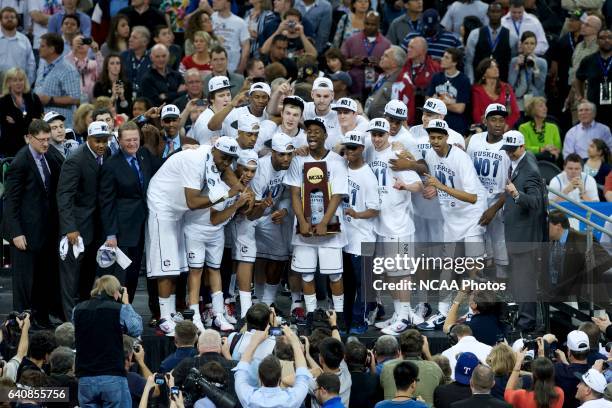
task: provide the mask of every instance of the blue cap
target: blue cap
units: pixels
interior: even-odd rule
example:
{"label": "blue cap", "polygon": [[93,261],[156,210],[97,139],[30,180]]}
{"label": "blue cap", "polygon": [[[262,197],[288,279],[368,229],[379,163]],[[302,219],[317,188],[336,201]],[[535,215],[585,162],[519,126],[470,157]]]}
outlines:
{"label": "blue cap", "polygon": [[458,357],[455,367],[455,381],[461,384],[469,385],[470,381],[473,371],[480,363],[477,356],[470,352],[464,352]]}

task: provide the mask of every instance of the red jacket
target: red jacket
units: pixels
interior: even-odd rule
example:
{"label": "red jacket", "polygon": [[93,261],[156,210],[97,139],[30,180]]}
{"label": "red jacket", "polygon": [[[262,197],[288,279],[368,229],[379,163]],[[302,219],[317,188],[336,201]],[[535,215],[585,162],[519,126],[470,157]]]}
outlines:
{"label": "red jacket", "polygon": [[489,97],[485,90],[483,85],[479,84],[472,85],[472,118],[473,122],[478,124],[483,122],[483,116],[488,105],[492,103],[499,103],[505,106],[509,113],[506,119],[506,124],[512,129],[520,116],[520,110],[513,90],[508,83],[502,82],[500,80],[500,96],[495,100]]}

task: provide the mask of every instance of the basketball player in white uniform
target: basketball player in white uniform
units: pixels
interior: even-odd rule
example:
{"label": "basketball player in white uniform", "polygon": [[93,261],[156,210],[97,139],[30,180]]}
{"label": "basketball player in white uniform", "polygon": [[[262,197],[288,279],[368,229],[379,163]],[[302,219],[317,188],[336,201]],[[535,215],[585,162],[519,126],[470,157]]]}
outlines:
{"label": "basketball player in white uniform", "polygon": [[[374,149],[369,151],[366,159],[378,181],[378,188],[381,204],[379,216],[375,220],[374,228],[377,238],[376,257],[392,257],[398,254],[414,255],[414,238],[415,228],[413,220],[413,212],[411,200],[411,193],[420,193],[424,187],[417,173],[413,171],[406,171],[396,172],[390,168],[389,159],[396,159],[397,155],[389,142],[389,124],[386,119],[378,118],[370,121],[369,129]],[[424,321],[411,310],[409,291],[393,291],[391,295],[394,301],[394,313],[390,319],[376,324],[376,327],[381,328],[384,334],[399,335],[413,324],[419,324]],[[416,271],[398,269],[385,272],[390,281],[398,282],[406,279]]]}
{"label": "basketball player in white uniform", "polygon": [[402,143],[405,147],[407,149],[412,153],[411,149],[408,148],[414,141],[407,127],[408,109],[404,103],[398,100],[391,100],[385,105],[384,112],[384,118],[388,121],[390,126],[389,135],[389,140],[391,144],[398,142]]}
{"label": "basketball player in white uniform", "polygon": [[294,149],[292,138],[283,133],[277,133],[272,138],[272,152],[259,160],[257,172],[250,185],[256,199],[259,203],[249,215],[240,215],[234,220],[235,232],[235,238],[233,254],[233,260],[238,261],[237,270],[237,279],[239,291],[241,315],[243,319],[252,304],[251,293],[251,286],[253,275],[253,267],[256,261],[260,270],[264,271],[267,277],[262,300],[269,306],[274,303],[282,271],[283,261],[288,260],[288,251],[284,241],[291,238],[283,236],[282,223],[293,223],[289,216],[288,208],[290,204],[288,200],[281,201],[285,188],[283,181],[291,162]]}
{"label": "basketball player in white uniform", "polygon": [[280,112],[281,120],[280,126],[270,120],[264,120],[260,125],[260,133],[254,148],[261,156],[268,152],[270,147],[269,143],[275,134],[282,133],[291,137],[293,145],[295,149],[307,146],[305,131],[299,127],[304,107],[304,102],[299,96],[288,96],[283,99],[283,105]]}
{"label": "basketball player in white uniform", "polygon": [[[484,190],[479,180],[470,157],[461,149],[449,143],[449,129],[447,123],[440,119],[430,120],[426,129],[430,138],[431,149],[427,151],[425,159],[428,169],[426,175],[426,187],[423,194],[425,198],[437,195],[444,222],[444,228],[445,256],[457,256],[456,243],[464,243],[466,257],[474,258],[484,256],[484,228],[479,221],[486,207],[486,200]],[[451,291],[439,291],[438,313],[434,314],[425,322],[417,327],[422,330],[433,330],[442,326],[450,308]],[[448,273],[444,279],[451,279],[452,271],[443,271]]]}
{"label": "basketball player in white uniform", "polygon": [[341,98],[332,106],[332,110],[337,113],[338,122],[340,126],[334,137],[326,139],[326,146],[332,146],[329,148],[337,148],[343,136],[350,131],[367,132],[368,128],[368,123],[364,120],[359,120],[360,118],[364,119],[358,114],[358,108],[357,103],[354,99],[348,98]]}
{"label": "basketball player in white uniform", "polygon": [[[199,313],[199,299],[201,280],[204,264],[207,266],[208,283],[210,287],[212,302],[212,307],[215,318],[213,323],[222,331],[229,331],[234,329],[233,325],[226,320],[222,288],[221,273],[220,268],[223,255],[225,236],[223,232],[224,227],[241,207],[248,207],[248,202],[252,194],[251,190],[246,191],[223,202],[216,204],[210,208],[192,211],[185,214],[184,221],[184,229],[188,264],[190,269],[190,274],[188,283],[189,293],[189,307],[195,311],[193,322],[201,330],[205,329]],[[256,153],[251,150],[241,150],[239,154],[236,169],[236,174],[244,185],[248,185],[255,174],[258,162]],[[227,190],[228,186],[221,180],[221,188]]]}
{"label": "basketball player in white uniform", "polygon": [[218,130],[213,131],[208,128],[208,123],[215,114],[231,103],[231,85],[228,78],[224,76],[216,76],[211,78],[208,84],[208,98],[209,104],[208,108],[201,113],[192,128],[191,133],[200,145],[214,145],[216,139],[225,134],[229,134],[226,127]]}
{"label": "basketball player in white uniform", "polygon": [[174,281],[179,274],[187,271],[187,261],[183,228],[183,215],[191,210],[208,208],[220,201],[225,200],[238,194],[242,186],[235,185],[228,191],[221,187],[220,174],[231,165],[238,152],[238,146],[235,140],[225,137],[220,137],[214,146],[202,146],[198,149],[181,151],[169,157],[151,180],[147,194],[147,203],[149,212],[145,238],[147,269],[147,277],[158,280],[158,286],[160,310],[160,329],[170,336],[174,335],[175,323],[172,318],[176,311],[176,299],[174,293]]}
{"label": "basketball player in white uniform", "polygon": [[[376,235],[374,229],[374,222],[380,211],[380,201],[378,189],[378,182],[372,170],[365,162],[363,157],[365,145],[366,135],[360,132],[350,131],[343,136],[342,143],[344,155],[348,165],[348,178],[349,194],[343,199],[343,205],[348,244],[343,248],[345,273],[352,273],[355,290],[355,295],[352,310],[347,309],[348,313],[352,314],[350,330],[350,334],[364,334],[368,328],[366,317],[368,312],[365,302],[365,294],[361,291],[364,271],[362,265],[362,242],[368,242],[372,243],[376,241]],[[349,297],[353,294],[349,292]]]}
{"label": "basketball player in white uniform", "polygon": [[[344,321],[343,312],[344,304],[342,249],[347,243],[343,222],[342,206],[340,205],[344,196],[348,194],[348,178],[346,165],[341,156],[325,148],[326,127],[322,120],[305,120],[309,152],[307,156],[294,156],[284,183],[291,188],[292,205],[296,218],[296,227],[300,233],[294,232],[292,240],[294,246],[291,269],[302,276],[304,297],[307,315],[307,326],[311,326],[313,314],[317,306],[314,277],[318,266],[321,274],[329,276],[334,310],[338,315],[338,324]],[[304,214],[301,195],[304,177],[304,162],[326,162],[330,192],[328,207],[323,212],[322,197],[317,197],[316,193],[304,198],[312,203],[312,220],[307,220]],[[340,223],[340,233],[327,234],[329,223],[336,218]]]}
{"label": "basketball player in white uniform", "polygon": [[478,222],[486,228],[485,239],[488,256],[494,255],[497,278],[507,278],[506,270],[509,263],[508,254],[506,249],[503,216],[503,209],[506,183],[508,178],[508,170],[511,164],[508,155],[500,149],[504,143],[503,137],[505,126],[505,119],[508,114],[505,105],[495,103],[489,105],[485,112],[485,119],[487,127],[487,132],[478,133],[471,136],[468,141],[467,152],[473,161],[475,169],[484,188],[486,197],[486,209]]}

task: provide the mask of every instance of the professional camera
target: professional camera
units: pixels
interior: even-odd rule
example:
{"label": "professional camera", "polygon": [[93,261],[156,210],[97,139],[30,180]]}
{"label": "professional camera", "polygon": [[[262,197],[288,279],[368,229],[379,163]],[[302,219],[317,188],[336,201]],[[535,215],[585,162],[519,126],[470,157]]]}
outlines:
{"label": "professional camera", "polygon": [[237,406],[238,402],[236,398],[208,380],[203,376],[197,368],[191,368],[187,377],[184,383],[185,405],[188,406],[193,406],[197,400],[206,397],[218,408],[233,408]]}
{"label": "professional camera", "polygon": [[524,63],[527,68],[532,68],[535,66],[535,62],[533,58],[534,57],[529,56],[527,58],[526,56]]}

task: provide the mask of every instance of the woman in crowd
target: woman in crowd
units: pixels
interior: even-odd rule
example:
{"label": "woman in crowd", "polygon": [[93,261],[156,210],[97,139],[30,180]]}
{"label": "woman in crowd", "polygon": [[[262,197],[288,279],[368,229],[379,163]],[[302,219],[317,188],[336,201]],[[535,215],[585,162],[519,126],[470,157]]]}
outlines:
{"label": "woman in crowd", "polygon": [[194,68],[198,70],[203,77],[212,72],[212,68],[210,62],[209,46],[211,39],[209,35],[204,31],[199,31],[194,34],[194,47],[195,51],[192,55],[188,55],[183,58],[179,67],[179,71],[183,74],[189,69]]}
{"label": "woman in crowd", "polygon": [[466,16],[463,21],[463,23],[460,28],[460,36],[464,47],[467,43],[467,39],[472,30],[478,29],[482,27],[482,23],[478,17],[474,16]]}
{"label": "woman in crowd", "polygon": [[71,14],[67,14],[62,18],[61,33],[62,37],[64,41],[64,48],[63,55],[67,55],[71,50],[72,44],[75,37],[80,34],[80,21],[77,15]]}
{"label": "woman in crowd", "polygon": [[87,129],[90,123],[92,123],[92,113],[94,109],[94,105],[89,103],[82,103],[77,109],[74,115],[73,119],[73,128],[75,135],[76,140],[80,143],[82,143],[86,140],[87,136]]}
{"label": "woman in crowd", "polygon": [[[72,50],[66,56],[66,60],[75,66],[80,75],[81,91],[81,102],[84,103],[91,101],[93,98],[93,89],[96,82],[99,78],[103,67],[103,58],[101,53],[98,48],[98,44],[94,41],[89,45],[84,41],[85,37],[79,34],[75,36],[72,42]],[[95,59],[89,59],[90,47],[95,55]]]}
{"label": "woman in crowd", "polygon": [[245,13],[244,19],[247,24],[249,32],[251,37],[250,54],[251,57],[259,57],[259,52],[260,44],[258,40],[262,34],[265,27],[265,22],[269,20],[273,15],[271,8],[270,0],[249,0],[248,3],[253,6]]}
{"label": "woman in crowd", "polygon": [[[543,408],[560,408],[563,406],[564,396],[563,390],[555,385],[554,367],[552,361],[544,357],[539,357],[532,362],[531,369],[533,380],[533,384],[530,390],[517,389],[521,368],[527,349],[516,353],[516,359],[514,367],[507,383],[504,395],[505,401],[511,404],[515,408],[530,408],[534,407]],[[567,396],[571,398],[574,396]]]}
{"label": "woman in crowd", "polygon": [[36,94],[31,92],[26,73],[20,68],[16,67],[8,70],[4,73],[4,78],[2,86],[2,96],[0,100],[0,155],[7,157],[11,157],[15,155],[19,149],[25,145],[25,140],[24,138],[31,120],[42,117],[43,109],[41,102]]}
{"label": "woman in crowd", "polygon": [[326,62],[328,70],[327,71],[328,75],[341,71],[348,72],[349,68],[346,58],[342,53],[340,49],[332,47],[326,51],[324,55]]}
{"label": "woman in crowd", "polygon": [[473,123],[482,123],[485,111],[487,106],[493,103],[499,103],[506,106],[508,113],[506,120],[506,130],[512,129],[520,116],[520,112],[514,92],[510,85],[500,80],[499,75],[499,69],[496,61],[492,58],[485,58],[477,66],[475,75],[476,81],[472,88],[472,117]]}
{"label": "woman in crowd", "polygon": [[129,114],[132,95],[132,89],[131,84],[127,81],[124,68],[121,62],[121,57],[117,54],[110,54],[104,60],[101,76],[94,86],[93,93],[94,98],[101,96],[109,96],[114,103],[117,113],[122,113]]}
{"label": "woman in crowd", "polygon": [[365,16],[370,7],[370,0],[351,0],[350,8],[350,12],[343,15],[340,19],[337,26],[333,42],[333,46],[339,48],[342,46],[343,41],[352,35],[364,29]]}
{"label": "woman in crowd", "polygon": [[511,60],[508,80],[514,89],[518,104],[521,111],[525,110],[524,104],[529,101],[524,99],[528,96],[544,96],[548,67],[545,59],[535,55],[535,50],[537,43],[536,35],[530,31],[525,31],[522,35],[520,41],[520,54]]}
{"label": "woman in crowd", "polygon": [[[504,343],[499,343],[492,348],[486,360],[486,364],[491,368],[495,376],[495,384],[491,391],[491,395],[499,399],[503,400],[506,386],[516,362],[516,357],[514,352],[511,347]],[[531,383],[530,376],[520,376],[518,388],[527,388]]]}
{"label": "woman in crowd", "polygon": [[130,34],[129,18],[122,14],[117,14],[112,18],[110,27],[106,41],[101,48],[102,55],[106,57],[112,53],[116,53],[119,54],[128,48],[128,41]]}
{"label": "woman in crowd", "polygon": [[210,48],[219,43],[213,31],[211,16],[206,10],[199,9],[193,13],[189,19],[187,28],[185,34],[184,51],[185,55],[191,55],[195,52],[194,43],[193,44],[194,38],[196,32],[202,31],[207,32],[211,39],[209,46]]}
{"label": "woman in crowd", "polygon": [[548,111],[546,98],[540,96],[536,96],[529,101],[525,107],[525,112],[527,117],[532,119],[520,125],[519,130],[525,137],[525,144],[526,148],[536,155],[536,159],[550,161],[554,163],[558,163],[560,158],[560,153],[562,149],[560,134],[558,126],[554,123],[547,121],[547,115]]}
{"label": "woman in crowd", "polygon": [[[610,150],[606,143],[601,139],[596,138],[591,141],[587,151],[588,157],[584,164],[584,172],[588,175],[594,178],[598,185],[605,185],[605,179],[612,169],[610,162],[612,159],[610,154]],[[605,202],[605,197],[602,189],[598,189],[600,201]]]}

